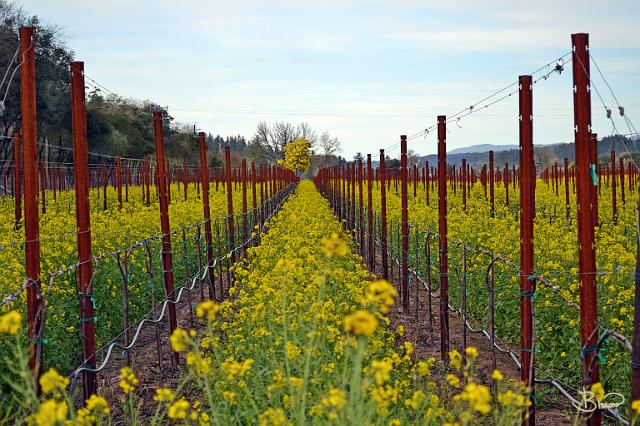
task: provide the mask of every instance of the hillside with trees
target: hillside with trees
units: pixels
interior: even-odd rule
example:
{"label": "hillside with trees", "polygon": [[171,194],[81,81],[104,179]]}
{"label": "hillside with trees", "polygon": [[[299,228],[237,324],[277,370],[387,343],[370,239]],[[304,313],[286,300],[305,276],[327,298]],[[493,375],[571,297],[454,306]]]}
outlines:
{"label": "hillside with trees", "polygon": [[[17,52],[19,27],[23,25],[33,26],[35,30],[36,81],[39,158],[44,162],[72,162],[72,148],[69,63],[74,60],[74,52],[67,46],[64,31],[57,26],[42,23],[37,16],[31,16],[14,2],[0,0],[0,70],[5,74],[0,93],[0,133],[0,137],[6,140],[19,131],[21,122],[19,60]],[[151,112],[165,109],[153,101],[127,98],[112,92],[86,75],[87,91],[87,116],[90,162],[101,162],[105,158],[100,155],[142,158],[155,152]],[[232,153],[232,161],[234,165],[242,158],[275,164],[283,155],[284,146],[301,136],[311,142],[313,170],[336,162],[340,146],[339,140],[325,132],[319,134],[306,123],[296,125],[286,122],[260,122],[250,140],[240,134],[226,136],[207,134],[208,157],[212,166],[220,166],[224,157],[224,147],[228,145]],[[172,160],[199,163],[194,124],[177,121],[167,112],[164,133],[167,158]],[[10,142],[0,145],[0,159],[3,169],[12,165],[12,150]]]}

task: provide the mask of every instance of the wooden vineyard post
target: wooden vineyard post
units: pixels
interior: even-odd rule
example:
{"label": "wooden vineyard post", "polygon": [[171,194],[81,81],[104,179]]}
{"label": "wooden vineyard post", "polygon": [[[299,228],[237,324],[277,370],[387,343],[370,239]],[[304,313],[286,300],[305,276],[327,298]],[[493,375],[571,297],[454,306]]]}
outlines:
{"label": "wooden vineyard post", "polygon": [[[229,248],[231,251],[235,247],[234,226],[233,196],[232,174],[230,156],[230,149],[228,145],[225,148],[225,172],[227,195],[227,209],[228,219],[229,241]],[[235,264],[235,252],[231,252],[231,262]],[[273,195],[273,188],[269,193]]]}
{"label": "wooden vineyard post", "polygon": [[115,176],[117,189],[118,209],[121,212],[123,204],[122,189],[122,176],[121,159],[118,155],[115,160]]}
{"label": "wooden vineyard post", "polygon": [[466,211],[467,207],[467,183],[466,185],[467,177],[467,168],[466,159],[462,159],[462,171],[461,169],[462,175],[462,192],[463,206],[463,210]]}
{"label": "wooden vineyard post", "polygon": [[355,214],[356,206],[356,198],[355,194],[356,190],[356,164],[355,162],[350,165],[350,188],[351,190],[350,195],[351,199],[350,206],[350,227],[349,231],[355,239],[356,237],[355,233],[356,229],[356,224],[355,226],[356,218]]}
{"label": "wooden vineyard post", "polygon": [[365,250],[364,235],[363,208],[363,168],[362,159],[358,159],[357,171],[358,189],[359,210],[358,211],[358,226],[359,238],[360,254],[364,259],[365,255],[364,250]]}
{"label": "wooden vineyard post", "polygon": [[428,206],[430,203],[429,197],[430,181],[430,172],[429,163],[425,161],[425,189],[426,205]]}
{"label": "wooden vineyard post", "polygon": [[15,224],[14,229],[17,230],[20,228],[22,219],[22,189],[20,149],[20,135],[16,132],[13,136],[13,145],[14,167],[14,176],[13,174],[14,182],[14,194],[15,216]]}
{"label": "wooden vineyard post", "polygon": [[494,152],[489,150],[489,185],[490,197],[491,217],[495,217],[495,195],[494,182],[495,178],[494,161]]}
{"label": "wooden vineyard post", "polygon": [[373,270],[375,252],[374,248],[373,227],[373,208],[372,199],[373,177],[373,172],[371,158],[371,154],[367,154],[367,192],[368,196],[367,201],[367,214],[368,244],[368,261],[369,267]]}
{"label": "wooden vineyard post", "polygon": [[509,207],[509,170],[508,163],[505,163],[504,171],[503,176],[503,182],[505,190],[505,197],[506,197],[505,201],[505,205]]}
{"label": "wooden vineyard post", "polygon": [[339,173],[338,178],[341,185],[341,190],[339,200],[340,198],[340,218],[341,224],[345,223],[347,218],[347,207],[346,184],[346,165],[342,166],[339,166],[338,173]]}
{"label": "wooden vineyard post", "polygon": [[42,335],[44,331],[44,324],[42,312],[43,301],[41,293],[40,270],[39,212],[38,207],[38,178],[36,108],[35,67],[35,48],[34,29],[30,27],[20,27],[20,57],[22,61],[20,68],[20,87],[24,172],[24,214],[25,236],[25,261],[26,277],[29,282],[27,293],[28,339],[30,339],[29,354],[29,367],[37,383],[42,369]]}
{"label": "wooden vineyard post", "polygon": [[184,201],[187,201],[188,195],[189,175],[188,168],[187,170],[186,160],[183,159],[183,183]]}
{"label": "wooden vineyard post", "polygon": [[[161,111],[155,111],[153,114],[157,169],[158,176],[157,183],[160,209],[160,213],[162,237],[162,263],[164,282],[167,297],[170,302],[175,300],[173,277],[173,272],[170,230],[168,210],[167,181],[166,177],[163,135],[163,119]],[[177,327],[176,308],[174,303],[168,303],[169,332],[171,335]],[[172,365],[176,366],[179,362],[179,353],[174,351],[172,358]]]}
{"label": "wooden vineyard post", "polygon": [[379,175],[380,183],[381,209],[381,245],[382,267],[383,279],[388,280],[389,278],[388,260],[387,251],[387,236],[386,193],[385,170],[385,161],[384,150],[381,148],[380,153]]}
{"label": "wooden vineyard post", "polygon": [[421,181],[420,176],[420,169],[417,163],[415,164],[414,165],[414,177],[413,181],[414,187],[414,194],[413,199],[417,198],[417,190],[418,186]]}
{"label": "wooden vineyard post", "polygon": [[207,261],[207,267],[209,283],[209,297],[211,300],[215,300],[215,278],[213,264],[213,258],[212,235],[210,214],[209,195],[209,172],[206,154],[206,146],[205,133],[201,131],[198,135],[201,172],[202,194],[205,237]]}
{"label": "wooden vineyard post", "polygon": [[[255,163],[253,160],[251,163],[251,172],[250,172],[252,191],[252,202],[253,210],[252,208],[253,218],[253,224],[254,226],[258,224],[258,220],[257,197],[257,179]],[[256,233],[259,234],[260,230],[257,230]]]}
{"label": "wooden vineyard post", "polygon": [[243,220],[243,243],[247,241],[249,232],[248,229],[247,203],[247,170],[246,159],[242,159],[241,168],[242,198]]}
{"label": "wooden vineyard post", "polygon": [[[599,365],[596,352],[597,336],[597,308],[595,251],[594,238],[594,227],[591,210],[593,206],[592,195],[591,161],[591,110],[590,87],[590,60],[588,44],[588,33],[572,34],[572,43],[573,47],[572,60],[574,91],[574,118],[576,174],[578,223],[578,236],[579,268],[581,284],[580,291],[580,326],[583,364],[582,369],[583,386],[589,389],[593,383],[599,382]],[[596,409],[586,423],[592,426],[601,424],[601,411]]]}
{"label": "wooden vineyard post", "polygon": [[[80,303],[80,328],[83,357],[83,364],[90,368],[95,368],[96,361],[95,350],[96,341],[95,328],[95,315],[93,303],[92,274],[92,254],[90,222],[87,126],[87,117],[85,101],[84,62],[72,62],[70,66],[71,76],[71,86],[73,142],[74,177],[76,208],[77,240],[79,265],[77,274]],[[95,373],[84,371],[83,376],[83,395],[85,400],[97,391]]]}
{"label": "wooden vineyard post", "polygon": [[128,164],[125,164],[125,168],[124,172],[125,174],[124,178],[125,194],[125,202],[129,203],[129,187],[131,184],[131,172],[130,168]]}
{"label": "wooden vineyard post", "polygon": [[620,156],[619,161],[619,167],[620,185],[620,189],[621,199],[623,206],[626,204],[625,187],[625,177],[624,158]]}
{"label": "wooden vineyard post", "polygon": [[439,246],[440,300],[440,348],[442,360],[446,362],[449,349],[448,291],[448,253],[447,230],[447,198],[446,175],[446,116],[437,116],[438,150],[438,206],[439,218],[438,222],[439,234]]}
{"label": "wooden vineyard post", "polygon": [[616,162],[616,158],[615,151],[611,151],[610,170],[611,185],[612,197],[612,218],[614,223],[617,223],[617,179]]}
{"label": "wooden vineyard post", "polygon": [[533,244],[535,200],[535,167],[533,149],[532,84],[532,77],[529,75],[519,76],[519,127],[520,149],[520,280],[520,305],[521,347],[520,362],[521,360],[520,380],[530,391],[529,397],[531,404],[525,411],[523,424],[535,425],[534,370],[533,312],[532,307],[535,289],[534,282],[530,277],[534,274],[534,255]]}
{"label": "wooden vineyard post", "polygon": [[264,165],[260,164],[262,165],[259,165],[259,177],[258,177],[260,184],[260,224],[261,228],[264,223],[265,212],[264,207],[265,198],[264,177]]}
{"label": "wooden vineyard post", "polygon": [[35,42],[33,28],[29,27],[20,27],[20,56],[22,60],[20,68],[20,97],[22,121],[22,144],[24,164],[24,188],[25,264],[26,273],[29,284],[27,288],[27,309],[29,345],[29,368],[37,381],[42,371],[42,344],[41,337],[44,330],[44,323],[42,313],[43,300],[40,291],[40,226],[38,214],[38,176],[36,110]]}
{"label": "wooden vineyard post", "polygon": [[565,218],[568,219],[570,215],[570,210],[569,187],[569,174],[568,159],[566,156],[564,159],[564,175],[565,197],[565,207],[566,213]]}
{"label": "wooden vineyard post", "polygon": [[409,292],[408,257],[409,253],[408,242],[409,235],[408,224],[408,193],[407,180],[408,176],[407,163],[407,139],[406,135],[401,135],[401,221],[401,227],[402,239],[401,243],[402,259],[402,288],[401,286],[403,310],[407,313],[409,309]]}

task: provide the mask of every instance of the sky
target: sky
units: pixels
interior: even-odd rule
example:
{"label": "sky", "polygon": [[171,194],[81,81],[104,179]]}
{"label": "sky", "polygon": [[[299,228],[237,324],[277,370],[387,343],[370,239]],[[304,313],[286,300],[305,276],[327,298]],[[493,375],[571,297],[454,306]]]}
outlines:
{"label": "sky", "polygon": [[[571,33],[589,32],[591,53],[628,117],[640,129],[640,38],[637,33],[640,4],[637,0],[600,1],[580,0],[521,2],[502,0],[387,0],[270,1],[250,0],[171,0],[24,0],[17,3],[43,21],[61,26],[76,59],[84,61],[87,75],[118,95],[149,100],[168,106],[170,114],[181,122],[196,123],[200,130],[215,134],[252,136],[258,121],[308,122],[317,132],[327,131],[341,141],[343,157],[352,158],[357,152],[376,154],[383,148],[393,157],[398,155],[400,134],[414,135],[436,123],[436,115],[451,116],[516,81],[519,76],[543,68],[533,77],[541,80],[533,88],[534,143],[543,144],[573,141],[572,68],[569,55],[565,57],[564,71],[540,78],[556,66],[557,59],[571,52]],[[476,113],[448,124],[447,150],[478,144],[518,144],[518,93],[483,109],[484,105],[518,88],[513,87],[475,107]],[[617,132],[630,133],[606,84],[592,65],[592,81],[602,98],[592,96],[593,130],[602,136]],[[420,154],[436,153],[435,131],[409,141],[409,148]],[[612,109],[613,123],[607,119],[603,104]]]}

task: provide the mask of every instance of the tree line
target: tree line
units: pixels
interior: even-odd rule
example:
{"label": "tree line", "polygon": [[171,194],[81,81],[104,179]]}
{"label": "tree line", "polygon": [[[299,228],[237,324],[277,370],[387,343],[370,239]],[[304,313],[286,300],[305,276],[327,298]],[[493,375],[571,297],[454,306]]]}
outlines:
{"label": "tree line", "polygon": [[[10,167],[12,160],[12,146],[8,138],[21,129],[19,60],[17,52],[20,26],[32,26],[35,30],[37,121],[39,157],[43,162],[72,162],[72,145],[69,65],[76,55],[67,45],[64,32],[59,26],[42,23],[38,17],[29,14],[15,3],[7,0],[0,0],[0,73],[6,76],[0,88],[0,134],[5,142],[0,142],[0,161],[3,167]],[[150,100],[139,100],[123,97],[87,79],[87,126],[89,151],[99,154],[132,158],[141,158],[153,154],[155,150],[151,112],[164,108]],[[340,149],[340,141],[326,132],[318,133],[306,123],[295,124],[279,121],[270,124],[261,121],[249,140],[241,134],[226,136],[207,134],[206,138],[211,167],[220,166],[224,158],[224,147],[229,145],[234,166],[243,158],[253,161],[274,163],[283,158],[283,147],[301,136],[309,141],[312,148],[312,168],[322,167],[340,160],[336,156]],[[164,128],[166,154],[168,159],[199,163],[194,124],[179,122],[167,113]],[[102,161],[101,157],[90,156],[90,161]]]}

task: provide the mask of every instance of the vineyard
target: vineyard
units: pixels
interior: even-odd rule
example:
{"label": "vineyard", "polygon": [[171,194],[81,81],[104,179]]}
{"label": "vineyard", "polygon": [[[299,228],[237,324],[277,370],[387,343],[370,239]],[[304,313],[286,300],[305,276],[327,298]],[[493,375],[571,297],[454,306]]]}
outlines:
{"label": "vineyard", "polygon": [[[482,167],[447,163],[447,125],[461,116],[439,116],[435,125],[379,151],[380,156],[329,165],[302,179],[310,166],[311,143],[302,137],[283,147],[283,159],[271,164],[242,160],[234,167],[227,145],[223,167],[209,167],[204,131],[191,135],[199,164],[167,158],[164,137],[169,121],[167,110],[140,111],[153,126],[155,155],[132,159],[88,150],[84,63],[69,63],[74,161],[44,161],[37,136],[34,29],[23,26],[20,30],[20,130],[5,140],[13,154],[0,171],[0,359],[0,424],[261,424],[354,424],[359,425],[448,424],[636,424],[640,416],[639,168],[628,150],[598,157],[598,136],[591,131],[590,59],[587,34],[572,35],[573,50],[532,74],[544,71],[543,77],[520,76],[514,92],[462,113],[471,114],[516,93],[519,99],[519,164],[498,164],[490,150]],[[573,64],[575,159],[543,165],[534,162],[532,92],[535,84],[560,71],[569,55]],[[438,164],[408,163],[407,146],[433,130],[437,132]],[[399,167],[386,167],[386,153],[400,146]]]}

